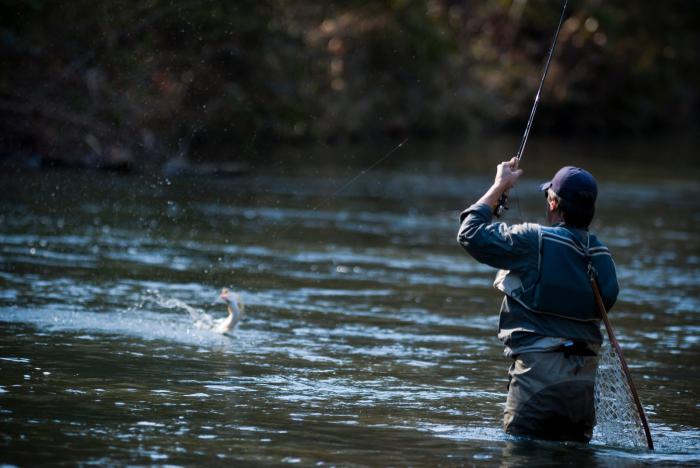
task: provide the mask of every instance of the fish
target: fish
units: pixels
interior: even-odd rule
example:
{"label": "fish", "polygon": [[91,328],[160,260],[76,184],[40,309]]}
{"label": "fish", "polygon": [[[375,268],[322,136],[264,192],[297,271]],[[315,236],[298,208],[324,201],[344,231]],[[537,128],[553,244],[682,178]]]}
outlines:
{"label": "fish", "polygon": [[228,332],[235,328],[236,326],[244,316],[244,304],[239,294],[231,291],[227,288],[223,288],[218,298],[227,305],[228,316],[226,318],[214,320],[211,327],[212,331],[223,334]]}

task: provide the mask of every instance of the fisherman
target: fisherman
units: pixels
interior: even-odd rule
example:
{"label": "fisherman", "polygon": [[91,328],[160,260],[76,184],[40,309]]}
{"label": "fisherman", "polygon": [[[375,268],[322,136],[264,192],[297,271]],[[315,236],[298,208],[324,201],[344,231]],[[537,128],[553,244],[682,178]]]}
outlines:
{"label": "fisherman", "polygon": [[589,278],[589,272],[595,275],[606,309],[611,309],[619,292],[614,263],[609,251],[588,229],[594,215],[598,184],[590,173],[580,168],[568,166],[558,171],[551,181],[539,186],[545,195],[547,219],[551,227],[528,223],[511,225],[491,220],[501,196],[516,184],[523,171],[517,167],[517,158],[498,165],[494,183],[478,201],[461,213],[458,240],[465,250],[478,261],[499,269],[493,286],[505,294],[500,311],[498,336],[505,346],[505,356],[512,358],[509,374],[508,394],[504,414],[504,428],[507,433],[551,440],[589,442],[595,423],[594,396],[594,382],[597,366],[597,353],[602,343],[600,320]]}

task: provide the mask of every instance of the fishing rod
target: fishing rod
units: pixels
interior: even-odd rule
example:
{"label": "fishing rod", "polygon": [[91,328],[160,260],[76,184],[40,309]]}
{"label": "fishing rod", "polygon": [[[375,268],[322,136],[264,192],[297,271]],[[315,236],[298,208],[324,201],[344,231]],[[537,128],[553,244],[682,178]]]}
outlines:
{"label": "fishing rod", "polygon": [[[525,148],[534,119],[540,98],[540,96],[548,71],[551,60],[556,46],[559,33],[569,0],[565,0],[560,17],[545,64],[541,80],[534,101],[524,133],[515,156],[516,160],[516,166],[518,165],[524,153]],[[504,211],[508,209],[507,205],[508,195],[507,191],[500,195],[497,206],[494,211],[495,215],[500,218]]]}

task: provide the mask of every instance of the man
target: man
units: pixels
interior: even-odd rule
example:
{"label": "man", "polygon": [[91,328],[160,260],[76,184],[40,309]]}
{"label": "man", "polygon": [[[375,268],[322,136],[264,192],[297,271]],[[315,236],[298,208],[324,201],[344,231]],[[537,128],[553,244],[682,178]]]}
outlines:
{"label": "man", "polygon": [[498,336],[505,345],[505,355],[513,359],[509,372],[508,395],[504,415],[504,428],[507,433],[552,440],[590,441],[595,422],[594,399],[594,382],[597,365],[596,354],[601,345],[600,320],[589,279],[589,270],[595,275],[606,309],[612,307],[619,292],[614,264],[608,249],[587,230],[594,215],[598,184],[591,174],[580,168],[566,166],[556,173],[553,179],[539,187],[545,192],[547,217],[551,227],[528,223],[512,225],[491,221],[500,196],[514,186],[522,173],[514,158],[499,165],[493,185],[477,202],[461,213],[458,241],[477,261],[500,269],[493,286],[505,294],[500,311]]}

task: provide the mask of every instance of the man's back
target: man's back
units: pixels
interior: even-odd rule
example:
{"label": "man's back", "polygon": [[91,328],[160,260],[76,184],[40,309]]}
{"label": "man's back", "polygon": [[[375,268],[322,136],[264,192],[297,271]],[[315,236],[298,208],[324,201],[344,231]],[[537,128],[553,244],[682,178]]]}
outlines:
{"label": "man's back", "polygon": [[[506,354],[517,353],[522,346],[532,349],[532,343],[540,338],[549,337],[569,339],[588,342],[598,345],[602,342],[592,291],[588,282],[588,256],[596,272],[607,308],[612,307],[618,294],[618,287],[613,260],[608,249],[593,235],[585,231],[560,225],[552,228],[530,223],[509,226],[503,223],[492,223],[491,211],[486,204],[474,204],[462,213],[458,241],[467,252],[480,262],[500,269],[493,285],[506,295],[501,311],[499,327],[499,337],[507,347]],[[543,344],[543,350],[551,347],[551,343]]]}

